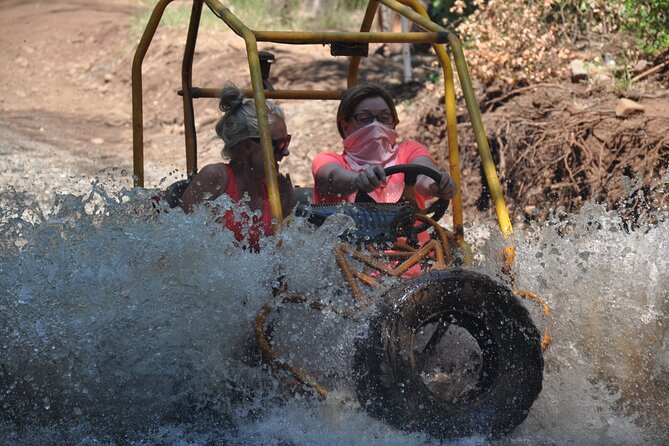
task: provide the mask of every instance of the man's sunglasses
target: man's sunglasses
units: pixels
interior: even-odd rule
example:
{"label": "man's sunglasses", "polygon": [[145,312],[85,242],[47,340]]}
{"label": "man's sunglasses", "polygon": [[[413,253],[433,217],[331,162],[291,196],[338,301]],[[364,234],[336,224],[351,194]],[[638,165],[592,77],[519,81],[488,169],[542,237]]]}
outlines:
{"label": "man's sunglasses", "polygon": [[[290,143],[292,135],[288,134],[288,135],[282,138],[272,140],[272,144],[275,154],[282,154],[288,147]],[[252,141],[257,142],[260,146],[260,138],[248,138]]]}

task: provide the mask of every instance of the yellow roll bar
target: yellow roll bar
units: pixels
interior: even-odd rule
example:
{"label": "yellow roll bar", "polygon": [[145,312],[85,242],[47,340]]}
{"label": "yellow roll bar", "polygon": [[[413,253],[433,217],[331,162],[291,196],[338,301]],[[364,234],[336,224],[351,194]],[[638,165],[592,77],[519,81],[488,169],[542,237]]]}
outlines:
{"label": "yellow roll bar", "polygon": [[[451,50],[484,169],[485,176],[495,208],[500,229],[506,240],[513,231],[502,191],[483,126],[479,107],[475,97],[469,72],[460,40],[456,35],[430,20],[423,6],[416,0],[369,0],[359,32],[315,32],[251,30],[218,0],[193,0],[192,9],[182,67],[182,87],[179,92],[183,97],[187,174],[190,179],[197,173],[197,147],[193,106],[193,98],[217,98],[221,89],[192,86],[192,65],[196,39],[204,4],[245,42],[252,88],[245,91],[246,96],[254,98],[258,119],[264,167],[275,230],[280,230],[283,218],[265,100],[269,98],[282,99],[339,99],[343,91],[307,90],[286,90],[268,91],[263,84],[257,42],[269,42],[283,44],[391,43],[431,43],[442,67],[444,78],[445,111],[448,139],[450,173],[457,186],[458,192],[453,201],[454,242],[464,254],[464,221],[462,205],[460,164],[456,120],[456,103],[453,68],[444,44],[448,44]],[[144,187],[143,147],[142,62],[165,10],[172,0],[159,0],[154,9],[136,50],[132,67],[133,140],[134,185]],[[369,32],[379,4],[384,5],[423,28],[425,32],[403,33]],[[346,89],[355,86],[358,79],[360,56],[351,56],[346,82]],[[506,265],[513,263],[514,248],[509,242],[503,252]]]}

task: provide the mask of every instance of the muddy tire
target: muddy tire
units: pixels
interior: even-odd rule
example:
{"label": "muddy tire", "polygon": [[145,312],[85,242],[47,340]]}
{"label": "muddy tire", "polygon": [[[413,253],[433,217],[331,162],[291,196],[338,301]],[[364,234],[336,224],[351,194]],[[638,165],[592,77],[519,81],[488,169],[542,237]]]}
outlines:
{"label": "muddy tire", "polygon": [[358,401],[369,414],[403,430],[427,432],[442,439],[476,434],[494,436],[510,432],[526,418],[530,408],[542,389],[543,360],[539,334],[527,311],[507,287],[485,275],[467,270],[452,270],[428,273],[404,283],[388,293],[377,317],[371,321],[368,337],[358,342],[355,360]]}

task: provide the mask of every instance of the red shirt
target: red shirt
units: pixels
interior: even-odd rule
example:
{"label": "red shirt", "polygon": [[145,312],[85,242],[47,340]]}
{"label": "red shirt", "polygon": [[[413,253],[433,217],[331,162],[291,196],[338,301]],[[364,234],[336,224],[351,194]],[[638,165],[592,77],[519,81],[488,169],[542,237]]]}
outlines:
{"label": "red shirt", "polygon": [[[224,226],[233,232],[237,241],[241,242],[247,239],[252,250],[259,251],[259,241],[262,236],[268,236],[273,234],[272,219],[272,214],[266,185],[264,180],[262,184],[263,198],[263,207],[261,216],[253,216],[250,226],[247,212],[241,214],[241,221],[235,219],[234,210],[228,210],[224,215],[217,218],[216,221],[224,224]],[[228,177],[225,193],[236,203],[241,199],[232,168],[228,165],[226,165]]]}
{"label": "red shirt", "polygon": [[[432,159],[426,147],[416,141],[410,140],[400,144],[398,148],[398,155],[396,165],[403,164],[411,164],[413,159],[424,156]],[[343,153],[339,154],[331,152],[321,152],[315,158],[312,163],[312,173],[316,185],[316,176],[319,170],[325,165],[332,163],[336,163],[349,170],[353,170],[345,159]],[[348,196],[330,195],[321,195],[316,186],[314,189],[314,204],[348,202],[354,202],[358,191],[355,191]],[[387,185],[380,189],[396,187],[404,187],[404,174],[394,174],[388,178]],[[416,200],[419,207],[425,208],[425,203],[429,198],[422,195],[416,192]]]}

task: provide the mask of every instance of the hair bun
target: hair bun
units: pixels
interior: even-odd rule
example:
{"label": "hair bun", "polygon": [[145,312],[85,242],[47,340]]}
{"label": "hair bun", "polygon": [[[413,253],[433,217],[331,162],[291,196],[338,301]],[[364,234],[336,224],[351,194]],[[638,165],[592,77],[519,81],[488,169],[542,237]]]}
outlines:
{"label": "hair bun", "polygon": [[220,97],[219,107],[223,112],[228,113],[233,112],[244,103],[245,96],[243,92],[232,83],[226,83],[223,88],[221,92]]}

